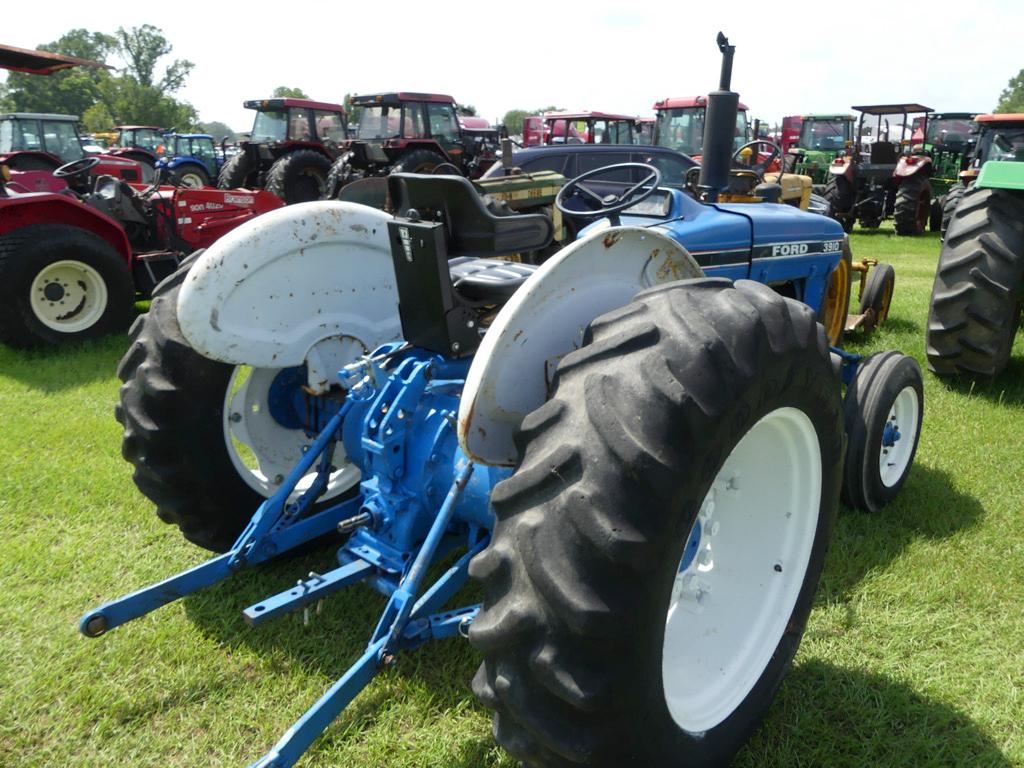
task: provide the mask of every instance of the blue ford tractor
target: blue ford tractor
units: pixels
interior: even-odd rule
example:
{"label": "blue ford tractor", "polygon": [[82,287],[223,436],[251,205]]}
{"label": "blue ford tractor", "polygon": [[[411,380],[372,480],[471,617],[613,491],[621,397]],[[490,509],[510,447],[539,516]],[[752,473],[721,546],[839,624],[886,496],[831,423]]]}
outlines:
{"label": "blue ford tractor", "polygon": [[[688,192],[661,187],[653,166],[624,194],[599,195],[579,176],[558,194],[564,215],[571,196],[590,203],[596,222],[539,267],[495,257],[543,248],[553,236],[551,218],[533,214],[496,215],[463,177],[396,174],[388,178],[394,214],[348,202],[314,202],[278,210],[228,234],[161,285],[120,366],[124,454],[134,463],[137,484],[188,539],[221,553],[198,566],[85,613],[79,627],[89,638],[330,533],[341,536],[336,567],[245,608],[244,619],[254,627],[360,581],[388,596],[387,606],[355,662],[253,767],[292,767],[317,737],[397,653],[435,639],[465,636],[483,658],[472,691],[494,714],[494,738],[516,758],[535,766],[723,765],[729,761],[764,716],[803,635],[841,495],[851,506],[877,511],[899,491],[913,462],[923,414],[921,371],[912,359],[892,351],[862,359],[831,347],[819,319],[833,275],[849,257],[839,223],[777,203],[721,203],[728,193],[771,200],[778,191],[730,168],[737,98],[729,89],[733,48],[719,35],[724,64],[720,90],[709,98],[704,163]],[[482,583],[482,603],[461,604],[456,595],[471,577]]]}

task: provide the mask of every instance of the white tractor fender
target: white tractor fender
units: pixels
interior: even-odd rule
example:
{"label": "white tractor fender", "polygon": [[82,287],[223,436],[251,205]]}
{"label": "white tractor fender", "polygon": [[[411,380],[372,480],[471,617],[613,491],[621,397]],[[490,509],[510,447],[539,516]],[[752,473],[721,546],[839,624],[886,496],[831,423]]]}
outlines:
{"label": "white tractor fender", "polygon": [[582,346],[585,329],[597,316],[629,303],[638,291],[661,284],[703,276],[702,270],[685,248],[663,233],[648,228],[623,226],[602,229],[569,245],[543,264],[505,304],[487,331],[471,365],[461,399],[458,420],[458,436],[462,450],[475,461],[493,465],[514,465],[519,458],[512,437],[524,417],[547,401],[552,377],[561,358]]}
{"label": "white tractor fender", "polygon": [[196,260],[179,293],[177,315],[183,335],[201,355],[227,363],[250,365],[259,368],[282,368],[310,362],[310,385],[320,391],[336,376],[337,369],[361,354],[401,337],[397,290],[389,244],[387,224],[391,216],[373,208],[351,203],[323,201],[293,205],[264,214],[224,235]]}

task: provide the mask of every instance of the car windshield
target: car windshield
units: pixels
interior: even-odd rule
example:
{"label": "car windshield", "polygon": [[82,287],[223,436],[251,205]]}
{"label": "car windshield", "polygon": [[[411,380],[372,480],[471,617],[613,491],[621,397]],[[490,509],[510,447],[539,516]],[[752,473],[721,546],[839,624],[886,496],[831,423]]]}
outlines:
{"label": "car windshield", "polygon": [[1024,127],[985,129],[980,141],[978,156],[983,163],[990,160],[1024,162]]}
{"label": "car windshield", "polygon": [[971,121],[964,119],[954,119],[950,118],[929,120],[927,127],[927,134],[926,143],[934,145],[958,145],[965,146],[969,140],[971,129]]}
{"label": "car windshield", "polygon": [[845,148],[846,141],[852,139],[852,122],[843,120],[821,120],[809,119],[804,121],[801,128],[800,147],[809,150],[838,151]]}
{"label": "car windshield", "polygon": [[[700,106],[659,110],[657,121],[657,145],[676,150],[688,155],[701,155],[703,146],[705,107]],[[736,149],[747,142],[747,117],[745,111],[741,110],[737,113],[736,125],[733,144]]]}
{"label": "car windshield", "polygon": [[55,121],[43,120],[42,125],[46,151],[57,156],[65,163],[80,159],[85,155],[79,140],[75,124],[67,121]]}
{"label": "car windshield", "polygon": [[357,140],[372,140],[398,137],[400,130],[400,108],[384,105],[361,107],[357,129]]}
{"label": "car windshield", "polygon": [[283,141],[287,138],[288,115],[286,110],[262,110],[257,112],[255,119],[251,137],[252,143],[265,143]]}

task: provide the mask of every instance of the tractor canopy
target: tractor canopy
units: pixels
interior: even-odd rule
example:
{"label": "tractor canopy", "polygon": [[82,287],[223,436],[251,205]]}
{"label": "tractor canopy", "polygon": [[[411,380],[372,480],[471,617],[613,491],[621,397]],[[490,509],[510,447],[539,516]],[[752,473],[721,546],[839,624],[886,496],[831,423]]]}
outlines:
{"label": "tractor canopy", "polygon": [[916,145],[920,143],[923,136],[925,149],[933,149],[939,151],[948,151],[963,152],[967,150],[971,140],[972,126],[976,113],[964,112],[955,113],[931,113],[927,115],[927,124],[925,129],[923,118],[915,118],[913,142]]}
{"label": "tractor canopy", "polygon": [[289,142],[340,142],[346,139],[346,109],[340,104],[293,98],[273,98],[275,99],[249,100],[243,102],[244,108],[257,110],[248,144],[271,144]]}
{"label": "tractor canopy", "polygon": [[812,114],[801,116],[800,135],[797,147],[806,150],[833,153],[847,149],[854,138],[854,116],[849,114]]}
{"label": "tractor canopy", "polygon": [[592,111],[560,111],[544,113],[544,143],[550,144],[561,143],[583,143],[632,144],[636,143],[636,116]]}
{"label": "tractor canopy", "polygon": [[367,94],[353,96],[350,100],[350,104],[355,107],[385,106],[397,106],[407,102],[425,102],[451,104],[455,104],[454,98],[449,95],[407,92],[391,92],[389,93]]}
{"label": "tractor canopy", "polygon": [[46,51],[24,49],[12,46],[0,45],[0,68],[18,72],[43,75],[49,75],[62,70],[78,66],[85,66],[97,68],[114,69],[103,63],[81,58],[54,53]]}
{"label": "tractor canopy", "polygon": [[0,154],[7,154],[15,152],[41,152],[58,157],[63,164],[83,158],[84,153],[77,129],[78,116],[41,113],[2,113],[0,117]]}
{"label": "tractor canopy", "polygon": [[1024,114],[988,114],[977,116],[975,122],[979,135],[972,168],[975,173],[980,168],[976,186],[1020,190],[1024,189]]}

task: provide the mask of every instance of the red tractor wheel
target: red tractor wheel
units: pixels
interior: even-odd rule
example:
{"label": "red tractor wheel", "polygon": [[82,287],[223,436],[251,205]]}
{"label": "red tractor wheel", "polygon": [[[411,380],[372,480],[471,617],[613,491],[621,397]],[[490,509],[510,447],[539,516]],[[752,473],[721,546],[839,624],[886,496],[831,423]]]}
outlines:
{"label": "red tractor wheel", "polygon": [[924,233],[928,224],[931,210],[931,185],[927,178],[918,174],[904,179],[900,185],[896,197],[894,212],[895,231],[897,235],[916,235]]}

